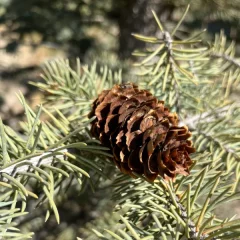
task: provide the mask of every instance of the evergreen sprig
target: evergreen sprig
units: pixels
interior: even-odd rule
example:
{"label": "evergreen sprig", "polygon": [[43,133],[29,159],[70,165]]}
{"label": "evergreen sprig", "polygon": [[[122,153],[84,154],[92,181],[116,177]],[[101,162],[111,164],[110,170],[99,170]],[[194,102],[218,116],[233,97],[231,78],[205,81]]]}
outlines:
{"label": "evergreen sprig", "polygon": [[[55,203],[55,195],[61,191],[66,187],[66,181],[71,182],[73,178],[77,180],[80,189],[84,188],[85,180],[90,178],[90,172],[92,171],[102,177],[107,178],[104,174],[104,166],[109,163],[106,160],[100,164],[101,156],[112,156],[106,152],[107,148],[100,146],[98,141],[90,138],[87,127],[90,121],[86,114],[90,111],[91,101],[101,88],[105,88],[112,84],[113,78],[112,73],[106,68],[100,69],[101,79],[96,71],[96,64],[94,64],[89,71],[87,67],[81,68],[77,59],[78,72],[70,68],[67,61],[59,61],[46,64],[43,77],[48,84],[38,83],[37,85],[48,93],[47,103],[52,104],[57,95],[58,105],[56,101],[53,107],[45,108],[41,104],[35,112],[28,106],[22,94],[19,94],[19,99],[25,109],[26,121],[20,124],[24,133],[22,136],[17,133],[11,128],[0,123],[1,148],[0,161],[1,166],[0,173],[1,179],[0,183],[1,187],[1,207],[3,207],[1,218],[2,222],[0,236],[5,238],[12,237],[16,237],[10,239],[22,239],[32,236],[32,233],[27,234],[21,234],[17,228],[11,227],[15,224],[12,220],[27,213],[26,210],[29,198],[30,197],[37,199],[36,206],[40,205],[44,203],[48,203],[48,209],[46,213],[45,222],[49,217],[51,212],[53,212],[58,223],[60,219],[57,207]],[[96,87],[95,82],[98,81],[99,85]],[[69,103],[75,107],[69,108]],[[21,208],[16,206],[21,202]],[[35,194],[36,186],[39,190]]]}
{"label": "evergreen sprig", "polygon": [[149,44],[148,49],[135,51],[133,55],[144,59],[135,65],[140,68],[139,75],[144,77],[138,83],[145,88],[149,88],[155,95],[164,100],[185,119],[187,115],[196,114],[200,114],[218,107],[222,107],[230,102],[229,95],[238,88],[240,76],[239,69],[240,65],[238,60],[234,57],[235,51],[234,42],[227,46],[226,38],[222,32],[219,36],[217,35],[213,44],[205,43],[202,37],[205,31],[201,31],[183,39],[179,38],[177,32],[181,27],[181,23],[183,22],[189,8],[188,6],[179,22],[173,30],[169,31],[165,29],[154,11],[153,14],[160,31],[157,36],[151,37],[134,34],[132,35],[139,40]]}
{"label": "evergreen sprig", "polygon": [[[240,232],[240,220],[233,217],[222,219],[216,212],[223,204],[240,199],[238,188],[240,174],[239,151],[239,122],[240,114],[239,105],[232,100],[232,88],[239,88],[239,67],[234,56],[234,46],[226,47],[223,34],[211,47],[202,42],[200,33],[183,40],[176,37],[176,33],[187,13],[187,9],[176,26],[170,33],[164,29],[155,13],[154,17],[160,29],[160,34],[156,37],[150,37],[134,34],[135,38],[155,45],[156,49],[135,52],[136,56],[146,57],[137,65],[144,69],[142,73],[143,77],[137,80],[140,85],[148,88],[180,114],[182,123],[186,123],[193,133],[193,138],[197,152],[194,156],[194,163],[189,176],[178,176],[175,182],[166,182],[160,177],[152,184],[136,174],[136,180],[121,173],[115,174],[114,168],[111,169],[113,195],[105,198],[112,197],[117,213],[114,217],[107,215],[115,221],[95,221],[99,224],[93,232],[97,239],[177,239],[199,240],[230,239],[237,239]],[[98,67],[95,62],[91,67],[81,66],[78,59],[75,69],[65,60],[57,60],[46,64],[43,75],[44,83],[32,83],[42,90],[46,96],[44,106],[39,106],[35,112],[30,108],[20,93],[19,98],[25,109],[26,119],[21,125],[23,132],[22,136],[0,121],[0,183],[1,187],[0,206],[0,236],[4,239],[24,239],[32,237],[32,233],[21,233],[18,228],[18,219],[33,210],[28,208],[29,198],[36,199],[37,206],[44,204],[47,208],[45,220],[47,220],[52,212],[59,223],[60,217],[57,207],[56,194],[67,188],[75,180],[79,185],[78,190],[83,189],[87,181],[93,181],[95,175],[99,176],[98,181],[92,182],[92,186],[106,179],[105,169],[113,164],[106,159],[112,155],[89,135],[89,124],[92,120],[87,117],[93,101],[102,90],[111,88],[115,83],[121,83],[121,71],[114,73],[106,67]],[[224,68],[224,75],[220,70]]]}
{"label": "evergreen sprig", "polygon": [[193,133],[194,144],[198,151],[195,157],[196,162],[191,171],[191,175],[187,177],[178,177],[175,183],[165,183],[162,179],[152,184],[140,179],[131,180],[127,177],[119,176],[113,184],[114,192],[113,199],[118,202],[117,209],[126,210],[120,220],[122,224],[117,231],[106,230],[107,234],[95,232],[99,238],[104,239],[199,239],[238,239],[240,230],[240,221],[234,217],[222,219],[216,216],[215,212],[222,205],[234,200],[239,200],[240,196],[238,189],[239,177],[239,104],[232,104],[232,89],[239,87],[239,69],[238,62],[234,55],[234,44],[226,48],[225,39],[223,32],[214,44],[207,47],[202,43],[200,34],[185,40],[175,40],[174,35],[185,17],[186,11],[181,20],[170,34],[165,30],[154,12],[154,16],[161,32],[157,37],[150,37],[134,34],[135,38],[157,46],[152,50],[138,51],[133,54],[144,59],[137,66],[144,70],[139,74],[143,76],[138,83],[148,88],[180,113],[181,121],[187,124]]}
{"label": "evergreen sprig", "polygon": [[115,239],[125,239],[129,238],[138,239],[171,239],[217,239],[216,237],[222,237],[219,239],[229,239],[229,237],[237,237],[239,233],[240,220],[234,220],[234,216],[223,220],[218,218],[213,212],[214,209],[218,208],[222,205],[234,200],[240,199],[240,192],[235,192],[235,181],[232,180],[232,176],[226,171],[221,171],[220,159],[215,159],[213,163],[211,154],[207,153],[203,154],[195,154],[196,163],[188,177],[184,177],[178,178],[174,184],[169,184],[161,180],[157,181],[153,184],[147,182],[141,179],[131,180],[129,177],[120,175],[115,180],[113,184],[114,191],[113,198],[117,203],[116,210],[126,211],[121,219],[123,224],[115,233],[111,231],[106,231]]}
{"label": "evergreen sprig", "polygon": [[[172,107],[174,107],[178,112],[181,107],[182,99],[187,97],[192,101],[191,105],[194,106],[198,103],[198,99],[194,98],[191,99],[192,94],[190,94],[191,89],[200,85],[206,84],[206,75],[209,75],[208,70],[204,71],[206,63],[209,59],[209,48],[205,46],[200,45],[202,32],[185,39],[174,39],[175,35],[186,15],[189,7],[188,7],[176,27],[170,32],[166,31],[154,11],[153,14],[160,31],[159,36],[155,37],[149,37],[136,34],[132,35],[139,40],[153,45],[153,48],[150,48],[144,51],[136,51],[132,54],[145,59],[134,65],[139,66],[142,68],[140,75],[147,76],[141,83],[144,87],[148,87],[153,90],[155,95],[164,100]],[[189,85],[193,86],[189,90]],[[215,74],[215,72],[211,72],[210,74]]]}
{"label": "evergreen sprig", "polygon": [[121,74],[121,70],[114,72],[106,66],[97,66],[97,63],[95,62],[90,66],[85,65],[81,65],[80,61],[78,58],[76,61],[76,65],[74,68],[70,67],[68,60],[58,60],[47,63],[45,65],[43,68],[44,73],[40,76],[44,79],[44,83],[36,82],[29,82],[33,85],[37,86],[40,90],[44,91],[46,98],[46,102],[51,109],[51,104],[55,108],[64,112],[68,112],[71,107],[71,120],[75,116],[79,118],[81,116],[85,116],[89,111],[91,107],[92,102],[100,92],[104,89],[111,88],[114,84],[118,84],[122,82]]}

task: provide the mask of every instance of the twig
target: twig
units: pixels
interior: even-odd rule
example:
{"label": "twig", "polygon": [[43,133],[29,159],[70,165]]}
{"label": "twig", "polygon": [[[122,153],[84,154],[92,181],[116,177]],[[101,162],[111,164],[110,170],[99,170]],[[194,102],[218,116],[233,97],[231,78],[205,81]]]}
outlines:
{"label": "twig", "polygon": [[[169,183],[162,180],[160,182],[165,189],[168,190],[165,192],[169,192],[169,194],[165,194],[166,198],[167,198],[168,202],[165,206],[169,208],[169,205],[177,205],[178,211],[179,209],[178,213],[183,221],[185,222],[188,227],[189,231],[189,237],[185,235],[182,237],[185,237],[184,240],[202,240],[206,239],[209,235],[205,234],[203,234],[200,236],[199,237],[199,233],[196,227],[194,222],[188,217],[188,214],[184,206],[181,204],[179,199],[175,192],[170,190],[170,185]],[[213,238],[210,240],[218,240],[217,238]]]}
{"label": "twig", "polygon": [[180,98],[179,87],[175,76],[175,72],[176,68],[174,64],[173,65],[174,61],[172,54],[173,56],[172,44],[173,40],[170,33],[168,32],[163,32],[163,38],[165,43],[168,50],[168,59],[170,66],[170,71],[172,68],[171,75],[171,76],[174,81],[174,87],[176,98],[176,102],[175,104],[176,108],[176,112],[179,113],[180,105],[180,101],[179,103]]}
{"label": "twig", "polygon": [[209,122],[213,120],[217,117],[218,118],[222,116],[229,110],[229,106],[225,106],[218,109],[209,111],[204,113],[199,114],[186,119],[186,120],[180,122],[180,124],[182,124],[186,125],[190,128],[191,128],[195,129],[197,124],[200,121],[198,120],[204,119],[204,123]]}
{"label": "twig", "polygon": [[239,68],[240,68],[240,62],[236,60],[236,59],[229,56],[229,55],[217,53],[213,53],[212,52],[211,57],[216,58],[222,58],[227,61],[233,64]]}
{"label": "twig", "polygon": [[228,153],[232,154],[236,161],[237,160],[239,162],[240,162],[240,158],[234,149],[230,148],[225,144],[224,144],[220,141],[209,134],[206,133],[202,131],[197,131],[205,137],[211,140],[216,143],[223,149]]}
{"label": "twig", "polygon": [[[5,173],[12,176],[16,175],[19,172],[23,172],[30,171],[31,167],[34,166],[41,166],[42,164],[51,165],[53,162],[56,156],[58,156],[58,158],[64,159],[64,154],[68,152],[68,150],[67,149],[59,150],[57,155],[52,155],[57,149],[53,149],[49,151],[42,154],[38,156],[33,157],[26,160],[21,161],[14,164],[1,170],[0,171],[0,175],[1,177],[2,173]],[[49,157],[46,156],[50,155]]]}
{"label": "twig", "polygon": [[[185,208],[180,202],[178,197],[174,194],[175,200],[179,208],[179,212],[182,219],[187,223],[190,230],[189,233],[190,237],[186,240],[198,240],[198,239],[202,240],[206,239],[209,235],[205,234],[206,235],[201,235],[199,239],[198,234],[198,232],[196,228],[195,224],[192,220],[187,217],[187,212]],[[212,240],[218,240],[217,238],[213,237]]]}

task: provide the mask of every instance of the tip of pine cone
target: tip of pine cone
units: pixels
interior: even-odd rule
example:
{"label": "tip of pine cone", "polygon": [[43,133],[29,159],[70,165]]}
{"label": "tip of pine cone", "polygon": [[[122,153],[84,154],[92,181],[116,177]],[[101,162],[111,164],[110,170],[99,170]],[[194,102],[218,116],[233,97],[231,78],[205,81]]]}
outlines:
{"label": "tip of pine cone", "polygon": [[97,116],[92,123],[91,131],[92,135],[101,141],[103,145],[109,147],[112,154],[114,162],[122,172],[129,174],[130,176],[134,176],[134,172],[145,176],[148,181],[154,181],[158,175],[167,180],[174,180],[178,174],[185,175],[189,175],[189,169],[193,162],[189,155],[195,151],[191,141],[188,140],[191,136],[187,126],[178,127],[178,117],[176,113],[172,113],[164,105],[164,101],[160,101],[147,90],[140,90],[134,83],[126,83],[119,85],[115,85],[112,89],[103,91],[94,102],[89,117]]}

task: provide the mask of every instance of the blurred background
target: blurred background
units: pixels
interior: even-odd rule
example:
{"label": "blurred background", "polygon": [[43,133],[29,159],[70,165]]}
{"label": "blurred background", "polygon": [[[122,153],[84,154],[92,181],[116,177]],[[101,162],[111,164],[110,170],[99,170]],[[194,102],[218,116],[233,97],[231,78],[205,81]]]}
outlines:
{"label": "blurred background", "polygon": [[[126,72],[126,66],[133,61],[131,54],[134,49],[145,47],[143,43],[138,41],[132,37],[130,33],[138,33],[151,36],[157,34],[157,28],[151,10],[155,11],[164,25],[169,29],[176,25],[188,3],[192,5],[179,33],[179,38],[202,29],[207,29],[204,41],[214,40],[214,35],[223,30],[229,41],[234,40],[236,44],[236,50],[238,55],[240,38],[239,34],[240,14],[240,0],[196,0],[192,1],[186,0],[104,0],[100,1],[92,0],[0,0],[0,115],[5,123],[18,130],[20,121],[23,117],[23,110],[15,94],[19,91],[23,93],[32,107],[41,102],[43,97],[41,93],[34,87],[28,84],[28,81],[40,81],[41,66],[44,62],[58,58],[69,58],[70,62],[79,56],[82,63],[90,63],[96,61],[116,69],[121,68]],[[97,194],[93,194],[87,191],[85,198],[75,194],[74,190],[62,197],[60,208],[61,224],[57,225],[54,219],[50,219],[45,225],[42,216],[44,210],[38,210],[28,218],[23,220],[21,224],[23,230],[36,232],[35,239],[76,239],[76,236],[88,239],[87,222],[92,221],[111,208],[111,203],[105,203],[103,196],[111,190],[104,190]]]}

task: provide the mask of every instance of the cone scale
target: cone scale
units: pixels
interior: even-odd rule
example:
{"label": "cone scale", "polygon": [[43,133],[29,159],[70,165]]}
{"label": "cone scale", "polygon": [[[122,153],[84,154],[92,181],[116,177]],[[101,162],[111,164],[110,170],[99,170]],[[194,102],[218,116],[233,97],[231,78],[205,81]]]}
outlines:
{"label": "cone scale", "polygon": [[116,85],[111,89],[103,91],[94,102],[89,117],[97,116],[91,126],[91,132],[94,137],[100,140],[103,146],[108,147],[112,153],[114,162],[122,172],[130,175],[134,178],[134,172],[145,176],[151,182],[155,180],[158,175],[167,180],[174,180],[177,174],[188,175],[189,169],[193,162],[189,155],[195,151],[189,138],[191,134],[186,126],[178,127],[178,117],[176,113],[172,113],[164,105],[164,101],[160,101],[147,90],[141,90],[135,85],[131,83]]}

